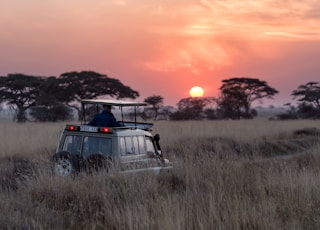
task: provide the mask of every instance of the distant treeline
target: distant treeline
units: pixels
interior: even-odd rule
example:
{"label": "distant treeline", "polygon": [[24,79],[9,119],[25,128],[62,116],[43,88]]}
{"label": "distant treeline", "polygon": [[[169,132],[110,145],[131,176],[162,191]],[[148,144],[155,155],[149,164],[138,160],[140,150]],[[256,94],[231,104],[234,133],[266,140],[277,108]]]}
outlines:
{"label": "distant treeline", "polygon": [[[10,74],[0,77],[0,102],[9,106],[14,112],[14,120],[18,122],[26,122],[30,116],[33,121],[61,121],[72,119],[73,111],[76,110],[78,114],[78,119],[81,119],[80,104],[81,99],[91,99],[101,97],[106,97],[116,99],[134,99],[139,97],[139,92],[134,90],[120,82],[119,80],[93,71],[83,71],[79,72],[69,72],[61,74],[59,77],[31,76],[23,74]],[[191,97],[181,99],[177,104],[177,108],[173,110],[164,105],[162,95],[152,95],[143,100],[150,105],[139,112],[140,117],[144,119],[200,120],[203,119],[251,119],[258,115],[256,110],[252,108],[252,103],[256,101],[261,101],[264,99],[272,99],[275,94],[279,93],[277,90],[269,86],[267,82],[256,78],[246,78],[242,77],[222,80],[222,85],[219,89],[221,93],[216,97]],[[275,118],[280,119],[320,118],[320,86],[319,82],[310,82],[306,84],[298,86],[292,93],[293,98],[297,100],[297,106],[291,106],[291,104],[286,104],[289,108],[287,112],[280,114]]]}

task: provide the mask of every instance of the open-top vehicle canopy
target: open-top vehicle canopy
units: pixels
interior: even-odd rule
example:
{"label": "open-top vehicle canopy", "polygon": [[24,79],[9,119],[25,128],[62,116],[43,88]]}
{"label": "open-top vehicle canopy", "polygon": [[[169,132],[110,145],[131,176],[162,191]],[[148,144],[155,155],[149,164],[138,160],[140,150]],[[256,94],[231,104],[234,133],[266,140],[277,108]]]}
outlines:
{"label": "open-top vehicle canopy", "polygon": [[[98,106],[101,105],[119,106],[121,111],[121,115],[123,127],[131,127],[140,128],[146,130],[150,129],[153,125],[152,123],[145,123],[141,122],[137,123],[137,107],[142,106],[147,106],[148,104],[144,102],[127,101],[119,100],[99,99],[82,99],[81,102],[83,115],[82,118],[82,123],[86,123],[85,105],[93,105],[97,107],[97,113],[98,111]],[[134,121],[124,121],[123,115],[123,111],[122,108],[125,107],[134,107]]]}
{"label": "open-top vehicle canopy", "polygon": [[145,106],[148,104],[144,102],[126,101],[118,100],[100,99],[84,99],[80,101],[82,105],[86,104],[97,105],[109,105],[114,106],[127,107],[131,106],[132,107],[141,106]]}

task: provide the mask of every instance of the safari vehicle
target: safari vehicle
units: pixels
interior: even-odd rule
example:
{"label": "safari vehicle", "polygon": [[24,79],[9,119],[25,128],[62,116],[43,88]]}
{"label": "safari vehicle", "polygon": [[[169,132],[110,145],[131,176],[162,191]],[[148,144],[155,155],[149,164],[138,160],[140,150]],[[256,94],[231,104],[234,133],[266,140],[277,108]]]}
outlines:
{"label": "safari vehicle", "polygon": [[[107,171],[111,170],[123,173],[146,171],[152,171],[159,173],[163,170],[171,169],[173,164],[163,157],[159,142],[160,138],[158,134],[154,136],[150,133],[153,123],[147,123],[137,122],[136,117],[137,106],[145,106],[146,103],[111,100],[88,99],[81,101],[82,109],[82,119],[81,124],[75,125],[67,125],[63,131],[56,151],[51,160],[55,175],[66,176],[77,173],[84,170],[89,171],[94,171],[103,169]],[[117,121],[122,125],[119,127],[99,127],[87,125],[86,114],[86,110],[88,106],[94,106],[98,109],[102,105],[118,106],[121,111],[122,121]],[[134,121],[123,121],[123,107],[134,107],[135,114]]]}

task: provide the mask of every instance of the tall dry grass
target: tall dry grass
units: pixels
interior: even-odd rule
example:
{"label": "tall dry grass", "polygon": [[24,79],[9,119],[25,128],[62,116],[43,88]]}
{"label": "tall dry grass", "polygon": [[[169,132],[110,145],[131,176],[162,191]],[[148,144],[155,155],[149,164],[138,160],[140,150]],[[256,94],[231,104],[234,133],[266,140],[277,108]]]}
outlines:
{"label": "tall dry grass", "polygon": [[254,120],[250,121],[209,121],[175,122],[163,121],[155,123],[153,133],[160,133],[163,150],[167,157],[174,162],[173,172],[158,176],[152,174],[108,175],[103,172],[92,175],[82,174],[73,178],[63,178],[52,176],[48,166],[48,160],[55,150],[63,124],[1,124],[0,181],[0,205],[1,209],[0,222],[0,229],[222,229],[318,229],[320,225],[320,189],[319,170],[320,166],[319,121],[281,121]]}

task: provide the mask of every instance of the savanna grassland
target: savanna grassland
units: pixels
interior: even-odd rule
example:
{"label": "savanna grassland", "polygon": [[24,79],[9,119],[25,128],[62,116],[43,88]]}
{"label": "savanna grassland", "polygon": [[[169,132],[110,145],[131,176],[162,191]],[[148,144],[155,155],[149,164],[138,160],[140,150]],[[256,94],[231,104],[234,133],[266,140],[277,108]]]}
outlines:
{"label": "savanna grassland", "polygon": [[156,177],[152,174],[124,175],[100,173],[87,175],[83,173],[75,177],[63,178],[52,175],[48,161],[55,151],[59,136],[65,124],[51,123],[36,123],[18,124],[1,122],[0,147],[0,229],[179,229],[320,229],[320,121],[309,120],[289,121],[244,120],[242,121],[201,121],[179,122],[163,121],[155,123],[153,133],[160,133],[163,152],[167,158],[174,162],[173,172]]}

